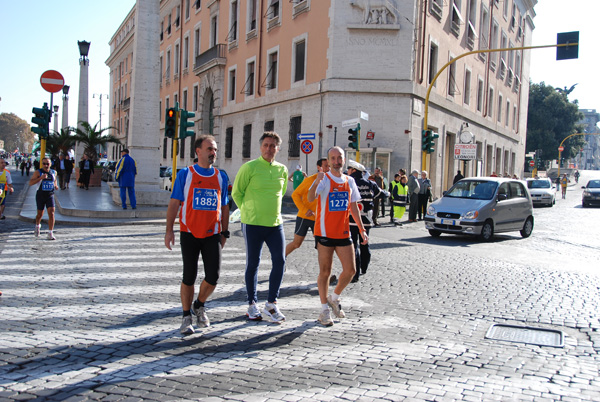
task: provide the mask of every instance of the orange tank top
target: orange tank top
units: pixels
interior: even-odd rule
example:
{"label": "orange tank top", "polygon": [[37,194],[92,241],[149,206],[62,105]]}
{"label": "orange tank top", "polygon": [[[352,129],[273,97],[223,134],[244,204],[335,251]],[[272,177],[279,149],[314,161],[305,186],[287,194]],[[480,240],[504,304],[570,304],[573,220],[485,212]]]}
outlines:
{"label": "orange tank top", "polygon": [[221,200],[222,178],[217,169],[214,169],[214,174],[208,177],[198,174],[192,166],[188,168],[189,170],[186,179],[183,192],[185,197],[180,210],[180,230],[183,232],[188,232],[197,238],[204,238],[212,236],[221,232]]}
{"label": "orange tank top", "polygon": [[329,180],[329,189],[327,196],[323,197],[320,193],[318,197],[317,207],[314,230],[315,236],[325,237],[335,239],[345,239],[350,237],[349,218],[350,215],[349,210],[351,195],[350,186],[346,175],[342,176],[344,182],[340,183],[335,182],[327,172],[326,174]]}

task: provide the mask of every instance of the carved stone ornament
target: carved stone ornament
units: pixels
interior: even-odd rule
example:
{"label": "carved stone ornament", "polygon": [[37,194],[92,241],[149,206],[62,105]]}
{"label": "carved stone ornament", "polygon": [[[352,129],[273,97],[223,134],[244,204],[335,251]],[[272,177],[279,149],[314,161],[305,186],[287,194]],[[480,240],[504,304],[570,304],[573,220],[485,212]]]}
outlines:
{"label": "carved stone ornament", "polygon": [[395,0],[350,0],[350,5],[363,11],[363,24],[383,25],[387,25],[389,24],[394,25],[398,24],[398,20],[397,9]]}

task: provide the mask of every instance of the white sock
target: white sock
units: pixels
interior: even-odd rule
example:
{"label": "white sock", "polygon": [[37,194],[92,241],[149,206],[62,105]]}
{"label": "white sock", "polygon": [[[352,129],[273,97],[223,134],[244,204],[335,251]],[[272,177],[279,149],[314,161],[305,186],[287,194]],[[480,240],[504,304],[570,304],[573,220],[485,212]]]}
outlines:
{"label": "white sock", "polygon": [[332,299],[333,301],[337,301],[339,299],[340,295],[339,295],[334,292],[332,292]]}
{"label": "white sock", "polygon": [[37,228],[41,228],[41,224],[37,224],[36,227]]}
{"label": "white sock", "polygon": [[328,304],[322,304],[322,310],[324,311],[329,309]]}

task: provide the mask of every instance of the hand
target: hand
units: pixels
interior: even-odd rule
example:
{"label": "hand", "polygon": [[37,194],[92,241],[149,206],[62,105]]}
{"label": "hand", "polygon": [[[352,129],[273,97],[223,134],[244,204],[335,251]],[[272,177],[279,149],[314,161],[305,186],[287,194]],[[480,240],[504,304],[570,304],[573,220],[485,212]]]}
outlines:
{"label": "hand", "polygon": [[306,216],[309,217],[314,216],[314,212],[312,210],[308,209],[306,213]]}
{"label": "hand", "polygon": [[48,175],[45,173],[44,173],[40,176],[42,180],[43,180],[47,179]]}
{"label": "hand", "polygon": [[167,231],[165,235],[164,242],[167,249],[172,250],[172,246],[173,246],[175,242],[175,238],[173,230],[169,230],[171,231]]}
{"label": "hand", "polygon": [[362,245],[366,245],[368,242],[368,236],[366,232],[367,231],[364,231],[360,232],[360,234],[362,237],[363,241],[361,243]]}
{"label": "hand", "polygon": [[227,240],[228,239],[224,236],[221,236],[220,242],[221,244],[221,248],[223,249]]}
{"label": "hand", "polygon": [[319,182],[324,179],[325,173],[323,172],[318,172],[317,175],[316,181]]}

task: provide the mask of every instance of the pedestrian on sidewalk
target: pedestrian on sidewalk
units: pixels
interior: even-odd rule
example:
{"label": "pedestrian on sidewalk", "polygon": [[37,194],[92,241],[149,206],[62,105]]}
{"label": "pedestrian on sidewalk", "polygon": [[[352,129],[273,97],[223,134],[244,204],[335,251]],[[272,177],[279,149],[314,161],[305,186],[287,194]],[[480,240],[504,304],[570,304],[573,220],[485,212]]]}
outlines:
{"label": "pedestrian on sidewalk", "polygon": [[418,179],[419,171],[417,170],[413,170],[408,178],[408,185],[409,209],[409,222],[417,222],[418,199],[418,195],[420,190]]}
{"label": "pedestrian on sidewalk", "polygon": [[[309,189],[317,177],[317,173],[308,177],[296,188],[292,194],[292,198],[298,210],[293,240],[287,244],[285,254],[286,258],[293,251],[301,246],[307,234],[309,227],[314,236],[314,228],[316,205],[316,200],[312,202],[308,202],[307,197]],[[322,158],[317,161],[317,172],[329,172],[328,162],[326,158]]]}
{"label": "pedestrian on sidewalk", "polygon": [[26,160],[25,167],[26,175],[29,176],[32,165],[31,161],[28,156],[28,158]]}
{"label": "pedestrian on sidewalk", "polygon": [[65,184],[65,173],[66,171],[64,155],[61,152],[59,155],[59,159],[56,161],[55,165],[58,177],[58,181],[59,187],[62,190],[66,189]]}
{"label": "pedestrian on sidewalk", "polygon": [[5,219],[4,213],[5,207],[6,197],[8,193],[13,193],[14,189],[12,183],[12,179],[10,173],[6,168],[6,161],[4,158],[0,158],[0,221]]}
{"label": "pedestrian on sidewalk", "polygon": [[[346,318],[340,302],[340,295],[350,282],[356,273],[356,268],[354,250],[350,234],[350,224],[349,215],[352,214],[362,238],[362,244],[367,244],[368,236],[361,220],[358,204],[360,200],[360,193],[353,178],[342,173],[345,161],[343,148],[335,146],[328,150],[328,160],[330,169],[329,173],[319,172],[315,181],[308,192],[308,201],[311,202],[317,199],[317,208],[315,222],[315,239],[320,269],[317,282],[321,305],[321,312],[317,321],[325,326],[333,325],[330,307],[337,318]],[[334,251],[337,255],[342,265],[342,272],[333,293],[328,294]]]}
{"label": "pedestrian on sidewalk", "polygon": [[86,188],[84,189],[89,190],[90,175],[94,173],[94,169],[93,162],[89,160],[88,155],[84,154],[81,161],[79,162],[80,174],[80,178],[79,180],[81,184],[81,188]]}
{"label": "pedestrian on sidewalk", "polygon": [[431,181],[427,176],[428,172],[424,170],[421,172],[421,176],[418,180],[420,187],[418,195],[418,220],[422,220],[426,216],[427,212],[427,204],[431,197]]}
{"label": "pedestrian on sidewalk", "polygon": [[[381,196],[375,198],[373,202],[373,222],[374,226],[379,226],[378,220],[379,216],[380,206],[383,213],[383,217],[385,217],[385,198],[382,192]],[[369,177],[369,179],[375,182],[377,186],[381,189],[385,189],[386,188],[382,171],[380,167],[375,167],[374,174]]]}
{"label": "pedestrian on sidewalk", "polygon": [[26,161],[25,159],[22,159],[19,166],[21,171],[21,175],[24,176],[25,173]]}
{"label": "pedestrian on sidewalk", "polygon": [[232,196],[241,213],[242,229],[246,246],[246,265],[245,278],[248,301],[249,305],[247,315],[249,320],[261,320],[262,316],[257,304],[258,300],[257,295],[258,271],[263,244],[266,243],[271,254],[272,265],[269,281],[269,289],[267,301],[262,312],[269,321],[276,323],[284,322],[285,317],[278,308],[277,301],[285,269],[285,241],[281,211],[282,200],[287,188],[288,176],[288,167],[274,160],[283,141],[276,132],[265,132],[259,140],[261,156],[242,165],[236,176],[232,191]]}
{"label": "pedestrian on sidewalk", "polygon": [[47,240],[55,240],[53,232],[55,221],[55,210],[54,191],[58,189],[57,178],[56,171],[50,168],[51,162],[48,157],[42,159],[40,169],[35,171],[29,182],[30,187],[39,183],[39,186],[36,195],[37,212],[35,224],[35,237],[39,237],[41,228],[41,222],[44,210],[46,208],[48,215],[48,224],[49,230],[47,236]]}
{"label": "pedestrian on sidewalk", "polygon": [[567,192],[568,183],[570,183],[570,181],[567,176],[567,174],[563,174],[563,176],[560,182],[562,190],[562,199],[566,199],[566,190]]}
{"label": "pedestrian on sidewalk", "polygon": [[[374,200],[379,199],[381,195],[388,194],[387,191],[383,190],[373,181],[365,178],[366,168],[361,164],[352,160],[348,160],[348,175],[354,179],[361,198],[358,202],[360,213],[360,218],[365,231],[368,237],[370,229],[373,225],[373,216]],[[356,273],[352,279],[352,283],[358,282],[360,275],[365,275],[369,266],[371,255],[369,243],[361,244],[361,239],[358,225],[351,214],[350,219],[350,227],[351,237],[355,254]]]}
{"label": "pedestrian on sidewalk", "polygon": [[68,153],[65,155],[65,159],[64,161],[65,167],[64,180],[65,188],[68,189],[69,187],[70,180],[72,173],[74,165],[73,164],[73,160],[71,159],[69,154]]}
{"label": "pedestrian on sidewalk", "polygon": [[[217,154],[217,145],[212,135],[201,135],[194,143],[195,151],[198,158],[197,163],[177,173],[168,207],[165,240],[165,246],[170,250],[175,241],[174,223],[179,211],[181,252],[183,260],[183,277],[180,288],[183,316],[180,332],[185,335],[194,333],[192,314],[196,316],[197,327],[208,327],[210,323],[204,305],[215,289],[220,275],[222,256],[222,249],[230,235],[228,230],[229,218],[228,193],[228,177],[226,173],[213,167]],[[199,255],[202,255],[205,277],[200,286],[197,298],[194,301],[194,284],[197,277]]]}
{"label": "pedestrian on sidewalk", "polygon": [[123,209],[127,209],[127,192],[129,195],[130,205],[132,209],[136,209],[135,182],[135,177],[137,173],[136,161],[129,155],[129,150],[125,148],[126,149],[121,150],[121,158],[115,168],[115,180],[119,183],[121,200]]}

